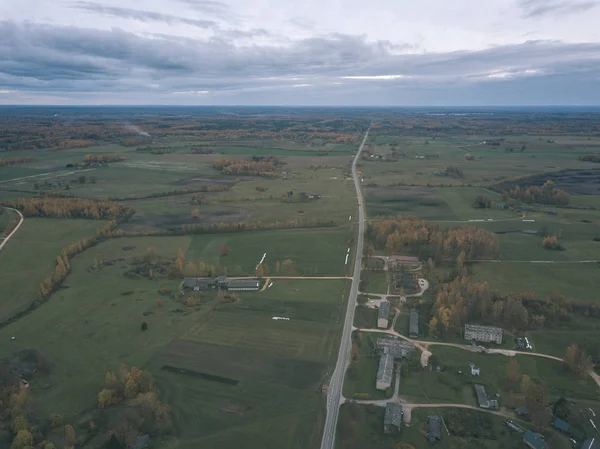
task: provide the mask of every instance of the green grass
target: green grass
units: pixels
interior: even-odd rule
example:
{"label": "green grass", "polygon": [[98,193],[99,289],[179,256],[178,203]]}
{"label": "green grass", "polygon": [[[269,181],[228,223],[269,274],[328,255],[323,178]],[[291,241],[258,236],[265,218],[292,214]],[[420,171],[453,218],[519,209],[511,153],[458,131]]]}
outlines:
{"label": "green grass", "polygon": [[594,323],[595,330],[591,330],[579,328],[575,325],[573,330],[547,330],[531,331],[527,333],[528,338],[534,349],[534,351],[552,355],[559,357],[563,357],[569,345],[575,343],[595,358],[598,356],[598,342],[600,338],[600,324]]}
{"label": "green grass", "polygon": [[572,298],[584,301],[595,301],[599,298],[592,293],[597,289],[596,280],[600,274],[600,267],[596,264],[527,264],[506,262],[508,263],[478,263],[470,266],[471,278],[478,282],[488,282],[491,287],[503,294],[518,292],[531,291],[540,296],[548,296],[558,292],[568,298]]}
{"label": "green grass", "polygon": [[37,289],[44,278],[52,272],[56,263],[56,257],[60,255],[62,249],[83,238],[95,237],[97,229],[103,225],[103,221],[25,218],[24,223],[8,242],[0,252],[0,285],[2,285],[2,300],[0,304],[0,318],[4,320],[26,307],[37,298]]}
{"label": "green grass", "polygon": [[[518,386],[510,384],[506,379],[506,368],[510,360],[507,356],[474,353],[456,348],[432,346],[432,352],[435,357],[423,372],[412,373],[408,376],[403,377],[400,386],[400,395],[412,401],[423,402],[446,402],[476,405],[472,383],[483,383],[490,394],[501,393],[501,400],[512,391],[518,391]],[[529,375],[532,380],[544,383],[552,396],[566,396],[585,399],[597,399],[598,388],[590,378],[579,379],[567,371],[567,367],[561,362],[543,358],[523,355],[516,357],[520,367],[520,373]],[[481,368],[481,375],[473,377],[470,372],[470,362]],[[443,371],[437,372],[433,367],[436,358]]]}
{"label": "green grass", "polygon": [[[264,253],[268,253],[263,263],[268,266],[270,274],[277,275],[275,268],[276,262],[291,259],[295,265],[295,271],[288,274],[320,276],[344,276],[351,267],[344,264],[347,249],[350,244],[351,235],[348,228],[322,228],[270,231],[258,231],[239,233],[200,235],[193,236],[186,253],[186,260],[201,261],[215,265],[219,264],[226,265],[231,268],[240,265],[245,273],[253,274]],[[222,245],[226,245],[232,250],[227,257],[220,257],[220,249]]]}
{"label": "green grass", "polygon": [[354,326],[358,328],[372,328],[376,327],[378,313],[378,309],[361,306],[355,309]]}
{"label": "green grass", "polygon": [[361,275],[362,287],[361,286],[362,291],[366,293],[381,294],[386,294],[388,290],[388,285],[389,285],[386,272],[373,272],[369,271],[367,272],[363,271]]}

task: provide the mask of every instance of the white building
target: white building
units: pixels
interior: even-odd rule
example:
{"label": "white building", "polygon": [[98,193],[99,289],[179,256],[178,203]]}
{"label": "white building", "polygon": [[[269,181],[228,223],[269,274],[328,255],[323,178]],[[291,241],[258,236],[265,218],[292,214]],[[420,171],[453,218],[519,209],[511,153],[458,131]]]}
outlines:
{"label": "white building", "polygon": [[464,338],[470,341],[487,342],[491,342],[501,344],[503,336],[503,332],[502,328],[497,327],[466,324],[465,329]]}

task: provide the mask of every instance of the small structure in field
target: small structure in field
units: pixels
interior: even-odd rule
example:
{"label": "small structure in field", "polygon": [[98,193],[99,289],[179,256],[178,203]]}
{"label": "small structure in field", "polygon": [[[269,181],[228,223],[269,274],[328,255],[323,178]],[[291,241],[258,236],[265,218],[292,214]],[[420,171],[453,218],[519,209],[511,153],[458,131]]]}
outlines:
{"label": "small structure in field", "polygon": [[229,279],[225,276],[220,276],[213,279],[190,277],[185,277],[183,284],[184,289],[194,290],[195,291],[217,289],[218,288],[223,290],[236,291],[258,291],[260,288],[260,280],[248,278],[249,279]]}
{"label": "small structure in field", "polygon": [[399,432],[402,424],[403,418],[403,412],[402,405],[392,402],[388,402],[386,406],[384,418],[384,434],[395,434]]}
{"label": "small structure in field", "polygon": [[386,300],[381,300],[379,306],[377,325],[378,328],[387,328],[389,324],[390,303]]}

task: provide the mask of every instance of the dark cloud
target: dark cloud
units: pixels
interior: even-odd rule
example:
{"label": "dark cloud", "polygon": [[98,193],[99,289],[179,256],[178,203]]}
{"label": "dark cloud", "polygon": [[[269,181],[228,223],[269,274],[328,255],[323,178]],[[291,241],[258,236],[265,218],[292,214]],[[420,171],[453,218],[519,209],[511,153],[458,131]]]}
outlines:
{"label": "dark cloud", "polygon": [[596,0],[520,0],[519,5],[523,12],[523,16],[526,18],[535,18],[543,16],[547,16],[564,15],[580,13],[587,11],[598,6],[599,2]]}
{"label": "dark cloud", "polygon": [[[292,102],[323,104],[389,104],[394,101],[404,104],[422,104],[434,96],[445,102],[460,98],[458,92],[469,100],[476,92],[490,104],[521,94],[520,105],[544,91],[551,98],[565,98],[568,91],[574,98],[586,88],[585,101],[600,102],[600,44],[570,44],[553,41],[532,41],[517,45],[504,45],[483,50],[445,53],[400,54],[405,46],[383,41],[370,42],[363,36],[334,34],[288,42],[285,46],[257,45],[242,45],[236,42],[237,37],[246,37],[243,33],[265,36],[265,30],[233,31],[204,40],[164,35],[141,36],[118,29],[105,30],[0,21],[0,84],[4,89],[28,92],[69,92],[82,98],[88,93],[119,93],[117,101],[162,102],[197,102],[200,95],[173,95],[173,92],[212,92],[210,99],[229,98],[233,101]],[[309,84],[301,89],[291,86]],[[404,75],[392,79],[388,75]],[[561,97],[553,96],[560,89]],[[469,104],[466,100],[454,104]],[[341,78],[350,76],[364,79]]]}
{"label": "dark cloud", "polygon": [[112,7],[89,1],[78,1],[71,5],[71,7],[77,9],[99,14],[127,19],[132,19],[144,22],[154,21],[157,22],[163,22],[171,25],[176,24],[183,24],[204,29],[209,29],[217,27],[217,23],[210,20],[204,20],[192,19],[149,11],[118,7]]}

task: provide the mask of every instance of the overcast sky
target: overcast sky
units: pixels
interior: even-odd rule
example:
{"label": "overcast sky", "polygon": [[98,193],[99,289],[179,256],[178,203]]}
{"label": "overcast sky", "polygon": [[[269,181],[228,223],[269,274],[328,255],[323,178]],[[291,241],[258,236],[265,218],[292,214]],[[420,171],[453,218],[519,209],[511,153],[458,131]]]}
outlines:
{"label": "overcast sky", "polygon": [[322,105],[600,105],[600,0],[131,0],[0,0],[0,104]]}

